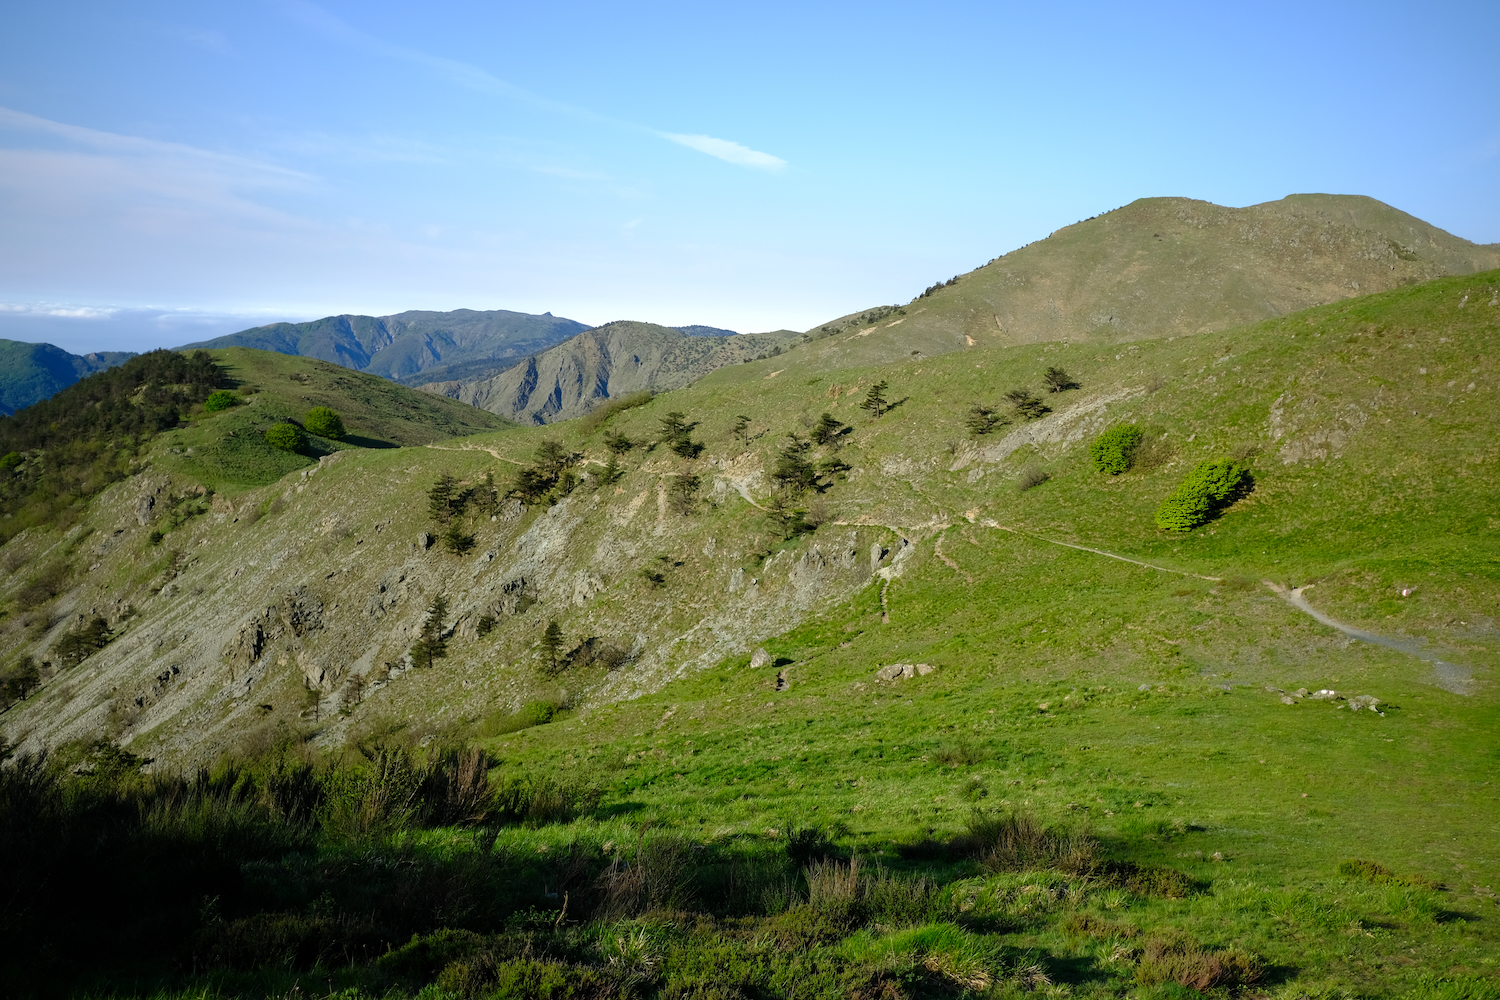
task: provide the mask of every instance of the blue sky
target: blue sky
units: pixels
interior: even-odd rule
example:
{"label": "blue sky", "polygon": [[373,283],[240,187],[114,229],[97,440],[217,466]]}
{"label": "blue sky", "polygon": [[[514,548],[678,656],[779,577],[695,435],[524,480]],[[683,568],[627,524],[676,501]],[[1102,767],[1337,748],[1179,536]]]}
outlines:
{"label": "blue sky", "polygon": [[224,3],[54,3],[7,4],[0,40],[0,338],[51,341],[74,351],[167,346],[276,319],[466,307],[549,311],[593,324],[623,318],[757,330],[803,328],[869,305],[907,300],[927,286],[1080,219],[1148,195],[1184,195],[1239,206],[1307,191],[1369,194],[1479,243],[1500,241],[1499,4],[788,4]]}

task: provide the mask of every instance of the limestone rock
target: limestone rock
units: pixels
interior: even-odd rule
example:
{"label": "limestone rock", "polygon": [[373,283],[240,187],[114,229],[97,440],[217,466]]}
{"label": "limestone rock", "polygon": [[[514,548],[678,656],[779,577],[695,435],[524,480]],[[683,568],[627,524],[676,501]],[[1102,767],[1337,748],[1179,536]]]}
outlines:
{"label": "limestone rock", "polygon": [[242,672],[259,659],[265,644],[265,633],[258,618],[243,625],[232,639],[226,644],[222,651],[222,656],[228,660],[237,673]]}
{"label": "limestone rock", "polygon": [[155,504],[155,497],[151,495],[143,495],[138,501],[135,512],[139,525],[143,526],[147,524],[151,518]]}
{"label": "limestone rock", "polygon": [[751,668],[756,669],[771,665],[772,659],[769,653],[762,647],[755,650],[752,655],[750,663]]}
{"label": "limestone rock", "polygon": [[898,663],[885,666],[878,669],[876,673],[876,679],[884,681],[894,680],[904,676],[908,676],[907,671],[914,671],[912,664],[904,664]]}

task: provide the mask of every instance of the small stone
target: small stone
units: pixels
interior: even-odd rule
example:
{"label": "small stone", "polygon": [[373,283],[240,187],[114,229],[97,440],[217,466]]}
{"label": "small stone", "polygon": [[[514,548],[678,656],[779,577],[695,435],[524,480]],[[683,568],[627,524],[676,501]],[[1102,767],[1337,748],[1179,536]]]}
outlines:
{"label": "small stone", "polygon": [[769,653],[762,647],[758,647],[753,653],[751,658],[750,665],[751,669],[756,669],[771,665],[772,659]]}
{"label": "small stone", "polygon": [[417,537],[417,544],[420,550],[425,551],[430,548],[433,542],[432,536],[426,532],[421,532]]}
{"label": "small stone", "polygon": [[915,668],[917,675],[926,676],[934,671],[937,668],[928,664],[917,664]]}
{"label": "small stone", "polygon": [[1283,695],[1279,698],[1281,703],[1287,705],[1293,705],[1297,704],[1297,700],[1288,695]]}
{"label": "small stone", "polygon": [[888,681],[897,679],[904,676],[904,672],[910,665],[897,663],[882,667],[877,670],[876,675],[878,680]]}

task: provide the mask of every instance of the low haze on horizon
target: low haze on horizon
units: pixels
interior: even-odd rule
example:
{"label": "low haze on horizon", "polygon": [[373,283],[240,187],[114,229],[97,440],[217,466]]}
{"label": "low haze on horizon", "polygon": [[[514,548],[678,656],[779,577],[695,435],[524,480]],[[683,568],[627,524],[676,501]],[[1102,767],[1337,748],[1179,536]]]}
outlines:
{"label": "low haze on horizon", "polygon": [[1239,207],[1304,191],[1370,195],[1473,242],[1500,242],[1500,127],[1491,105],[1500,88],[1500,5],[1475,3],[1216,6],[758,4],[754,7],[270,2],[236,4],[66,2],[11,8],[0,44],[0,338],[51,342],[76,353],[173,346],[276,320],[462,308],[549,312],[591,324],[626,318],[750,331],[809,327],[855,309],[897,301],[1074,222],[1147,196],[1181,195]]}

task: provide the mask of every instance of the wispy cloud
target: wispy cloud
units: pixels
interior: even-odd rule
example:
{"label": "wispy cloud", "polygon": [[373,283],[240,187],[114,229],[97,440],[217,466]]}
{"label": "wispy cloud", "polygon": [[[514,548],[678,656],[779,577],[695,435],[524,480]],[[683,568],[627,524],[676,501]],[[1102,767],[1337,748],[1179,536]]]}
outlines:
{"label": "wispy cloud", "polygon": [[747,147],[735,142],[708,136],[658,132],[660,136],[673,142],[736,165],[778,172],[788,164],[784,159]]}
{"label": "wispy cloud", "polygon": [[282,6],[295,20],[327,37],[373,53],[423,67],[454,85],[533,108],[613,127],[648,133],[735,165],[778,172],[788,164],[784,159],[730,141],[709,136],[666,132],[597,113],[585,108],[545,98],[470,64],[389,43],[363,32],[320,7],[304,0],[284,0]]}
{"label": "wispy cloud", "polygon": [[75,319],[111,319],[118,311],[117,309],[80,306],[68,306],[43,303],[10,303],[0,302],[0,313],[28,316]]}

